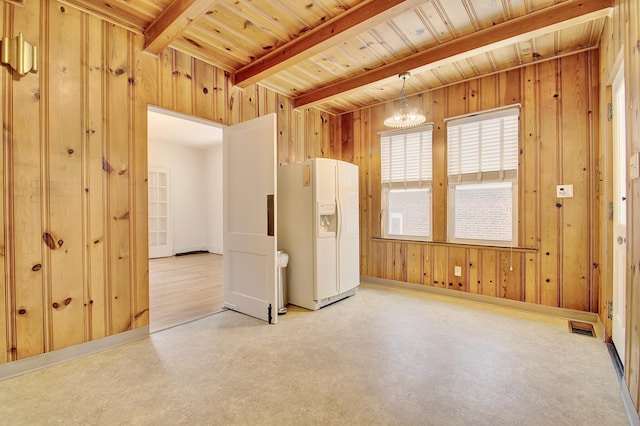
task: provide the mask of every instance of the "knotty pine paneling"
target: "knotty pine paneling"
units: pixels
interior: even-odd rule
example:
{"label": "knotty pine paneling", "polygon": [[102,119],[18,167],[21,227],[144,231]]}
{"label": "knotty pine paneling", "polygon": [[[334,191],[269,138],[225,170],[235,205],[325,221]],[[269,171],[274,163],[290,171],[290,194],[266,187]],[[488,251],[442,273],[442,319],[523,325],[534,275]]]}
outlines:
{"label": "knotty pine paneling", "polygon": [[83,259],[83,233],[76,231],[79,223],[83,223],[83,197],[78,197],[83,191],[82,121],[77,118],[82,117],[84,108],[83,102],[82,55],[84,51],[81,47],[82,21],[80,11],[50,2],[47,14],[51,23],[50,40],[52,44],[67,47],[48,57],[50,69],[58,71],[49,74],[47,100],[55,99],[57,107],[48,111],[47,128],[49,136],[47,150],[43,159],[46,165],[45,177],[50,195],[47,201],[48,214],[45,223],[45,248],[49,266],[46,270],[50,296],[47,301],[50,317],[50,342],[53,350],[84,342],[85,287],[77,284],[83,283],[84,267],[75,267],[78,261]]}
{"label": "knotty pine paneling", "polygon": [[[330,152],[331,157],[341,158],[344,151],[353,151],[354,162],[361,167],[361,230],[362,274],[551,306],[594,312],[598,309],[598,282],[592,275],[592,264],[598,263],[593,226],[594,193],[591,189],[595,164],[593,152],[597,142],[593,129],[598,106],[598,55],[595,50],[585,53],[542,63],[427,92],[412,98],[413,102],[420,102],[425,113],[434,124],[433,147],[434,164],[433,189],[433,243],[401,242],[381,239],[381,204],[379,132],[384,130],[382,122],[389,105],[384,104],[343,115],[334,122],[336,133],[352,141],[340,143],[340,152]],[[521,104],[519,174],[519,246],[514,249],[446,244],[447,224],[446,118],[514,104]],[[558,184],[574,184],[574,198],[561,200],[555,198]],[[462,268],[461,276],[455,276],[455,265]],[[352,125],[354,130],[343,128]]]}
{"label": "knotty pine paneling", "polygon": [[[44,75],[31,73],[22,77],[19,84],[14,84],[13,75],[3,66],[3,121],[4,177],[6,190],[10,198],[5,198],[5,246],[4,257],[7,294],[6,321],[8,333],[6,345],[8,360],[19,359],[39,354],[50,346],[45,330],[50,322],[49,310],[45,306],[49,290],[47,279],[49,261],[43,246],[43,224],[40,212],[48,207],[42,193],[48,189],[40,178],[43,168],[43,150],[47,149],[43,143],[45,128],[42,122],[33,119],[43,113],[41,102],[47,96]],[[26,40],[41,44],[45,37],[40,28],[30,23],[38,22],[46,11],[27,3],[22,9],[3,3],[5,22],[12,18],[13,26],[21,29]],[[43,67],[48,66],[47,59],[43,58]],[[17,232],[22,238],[12,240]],[[18,10],[22,13],[12,13]]]}
{"label": "knotty pine paneling", "polygon": [[0,5],[0,27],[4,34],[22,30],[26,39],[40,47],[40,71],[17,78],[5,67],[0,68],[0,98],[3,124],[2,181],[3,216],[0,287],[0,364],[149,325],[147,206],[147,105],[153,105],[229,125],[274,112],[278,117],[278,155],[280,164],[328,154],[337,147],[332,138],[336,118],[313,108],[294,112],[292,100],[257,85],[243,90],[233,87],[225,71],[168,48],[156,56],[143,52],[143,37],[54,0],[44,0],[19,7],[6,3]]}
{"label": "knotty pine paneling", "polygon": [[[613,12],[604,29],[600,49],[600,107],[601,111],[598,130],[600,137],[600,142],[596,150],[598,173],[598,190],[597,211],[600,218],[600,246],[598,252],[601,258],[600,267],[600,276],[602,288],[600,302],[600,318],[605,326],[607,338],[611,338],[611,320],[607,315],[607,305],[613,298],[612,268],[613,260],[613,239],[617,236],[613,233],[612,221],[608,220],[609,208],[613,195],[612,130],[605,111],[610,100],[610,87],[619,66],[623,66],[625,81],[627,156],[640,152],[640,87],[637,83],[640,73],[640,50],[637,45],[640,38],[640,0],[614,0]],[[625,367],[624,378],[628,390],[637,412],[640,407],[640,292],[636,289],[640,288],[640,224],[637,219],[640,215],[640,179],[627,180],[627,243],[625,352],[619,354]]]}

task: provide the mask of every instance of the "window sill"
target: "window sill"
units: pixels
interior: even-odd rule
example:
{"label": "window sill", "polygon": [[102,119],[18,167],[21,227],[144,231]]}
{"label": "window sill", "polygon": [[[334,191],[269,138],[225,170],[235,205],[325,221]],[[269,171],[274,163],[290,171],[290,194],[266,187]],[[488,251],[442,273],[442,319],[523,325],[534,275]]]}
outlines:
{"label": "window sill", "polygon": [[380,237],[373,237],[370,241],[385,242],[392,242],[407,243],[423,245],[428,245],[440,247],[450,247],[467,248],[483,250],[498,250],[519,252],[526,253],[536,253],[540,250],[535,247],[512,247],[471,244],[452,243],[448,242],[428,241],[405,239],[384,238]]}

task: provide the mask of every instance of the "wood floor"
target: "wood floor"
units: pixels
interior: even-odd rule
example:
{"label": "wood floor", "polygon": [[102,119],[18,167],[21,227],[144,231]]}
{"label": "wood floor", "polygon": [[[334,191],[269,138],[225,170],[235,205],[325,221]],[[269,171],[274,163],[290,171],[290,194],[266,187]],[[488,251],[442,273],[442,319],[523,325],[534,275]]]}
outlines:
{"label": "wood floor", "polygon": [[154,259],[149,260],[150,301],[150,332],[157,331],[193,320],[222,310],[223,304],[223,259],[221,255],[211,254],[195,254]]}

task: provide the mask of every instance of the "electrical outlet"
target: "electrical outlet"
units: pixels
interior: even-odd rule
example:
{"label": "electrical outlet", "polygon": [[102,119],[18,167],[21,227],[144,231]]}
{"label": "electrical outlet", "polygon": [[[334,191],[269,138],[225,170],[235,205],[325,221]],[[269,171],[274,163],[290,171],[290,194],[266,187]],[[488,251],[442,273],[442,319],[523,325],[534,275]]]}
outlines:
{"label": "electrical outlet", "polygon": [[454,266],[454,275],[458,277],[462,276],[462,270],[461,266]]}
{"label": "electrical outlet", "polygon": [[557,185],[557,198],[572,198],[573,196],[573,186],[574,185],[571,184],[567,185]]}

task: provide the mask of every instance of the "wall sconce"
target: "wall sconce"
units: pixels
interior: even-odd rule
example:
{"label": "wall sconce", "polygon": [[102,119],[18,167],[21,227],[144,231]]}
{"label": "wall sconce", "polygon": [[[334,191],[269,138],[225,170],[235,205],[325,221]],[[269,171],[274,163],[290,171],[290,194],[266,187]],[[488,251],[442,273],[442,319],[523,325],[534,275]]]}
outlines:
{"label": "wall sconce", "polygon": [[38,48],[25,41],[21,32],[20,32],[18,36],[11,39],[5,36],[2,40],[1,53],[0,59],[3,64],[8,64],[22,76],[28,72],[38,72]]}

